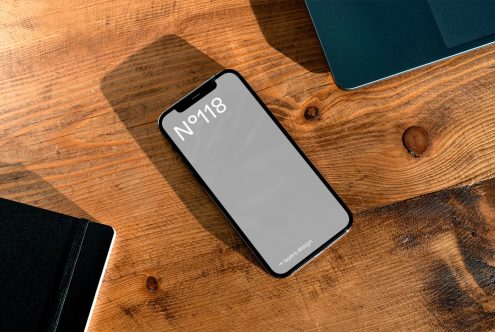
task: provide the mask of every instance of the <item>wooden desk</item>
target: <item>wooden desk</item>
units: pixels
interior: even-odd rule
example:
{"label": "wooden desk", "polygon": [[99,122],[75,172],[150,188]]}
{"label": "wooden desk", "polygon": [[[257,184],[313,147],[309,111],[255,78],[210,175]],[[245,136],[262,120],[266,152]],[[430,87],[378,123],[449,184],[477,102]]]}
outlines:
{"label": "wooden desk", "polygon": [[[0,196],[113,225],[118,234],[89,330],[319,330],[431,329],[463,330],[470,327],[482,330],[495,328],[495,182],[495,112],[495,47],[490,47],[350,93],[335,87],[302,2],[242,0],[216,1],[7,1],[0,4]],[[348,235],[291,278],[278,281],[264,272],[158,131],[155,122],[161,110],[223,67],[239,70],[355,214],[355,225]],[[404,147],[403,133],[413,126],[424,128],[406,137],[410,151]]]}

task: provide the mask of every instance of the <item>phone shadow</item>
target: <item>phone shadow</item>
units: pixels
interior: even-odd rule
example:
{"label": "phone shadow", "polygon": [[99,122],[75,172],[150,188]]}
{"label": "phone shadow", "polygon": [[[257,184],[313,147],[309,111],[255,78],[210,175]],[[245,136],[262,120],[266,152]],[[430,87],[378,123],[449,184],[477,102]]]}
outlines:
{"label": "phone shadow", "polygon": [[290,1],[250,0],[252,9],[262,32],[266,40],[269,44],[280,52],[308,70],[315,73],[320,73],[329,72],[329,68],[308,12],[303,1]]}
{"label": "phone shadow", "polygon": [[[103,78],[101,82],[101,90],[122,122],[161,175],[179,197],[190,212],[203,228],[232,249],[240,253],[248,260],[261,267],[261,265],[233,229],[193,176],[184,170],[188,167],[176,157],[172,164],[166,154],[175,153],[170,144],[162,135],[157,126],[157,119],[164,110],[200,84],[224,68],[212,59],[176,35],[166,35],[148,45],[129,57]],[[177,173],[187,175],[177,177]]]}

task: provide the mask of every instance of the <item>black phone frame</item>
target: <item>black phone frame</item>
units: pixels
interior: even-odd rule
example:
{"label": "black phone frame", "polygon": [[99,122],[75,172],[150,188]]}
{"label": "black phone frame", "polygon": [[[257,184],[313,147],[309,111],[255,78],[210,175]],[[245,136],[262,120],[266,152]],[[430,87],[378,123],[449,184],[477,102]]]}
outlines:
{"label": "black phone frame", "polygon": [[[353,217],[350,210],[325,179],[294,141],[283,127],[242,76],[236,71],[232,69],[225,69],[212,77],[178,101],[161,114],[158,120],[158,126],[160,130],[170,143],[174,149],[199,181],[205,189],[210,197],[218,207],[263,266],[272,276],[279,278],[284,278],[291,275],[321,253],[333,243],[345,234],[352,227],[353,221]],[[261,106],[276,125],[327,188],[333,195],[346,212],[348,216],[348,224],[338,233],[313,251],[311,253],[285,273],[278,273],[273,270],[233,219],[225,208],[178,147],[162,126],[162,122],[166,115],[172,111],[182,112],[197,101],[205,96],[216,88],[216,80],[223,75],[228,73],[236,75]]]}

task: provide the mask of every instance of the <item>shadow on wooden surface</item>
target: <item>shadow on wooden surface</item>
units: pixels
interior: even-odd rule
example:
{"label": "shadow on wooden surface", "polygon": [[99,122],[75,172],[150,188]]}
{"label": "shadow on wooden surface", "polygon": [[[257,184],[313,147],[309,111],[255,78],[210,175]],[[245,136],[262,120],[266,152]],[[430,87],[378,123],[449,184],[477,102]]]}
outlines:
{"label": "shadow on wooden surface", "polygon": [[453,331],[478,330],[483,331],[492,329],[495,325],[495,237],[494,229],[495,213],[495,178],[476,185],[449,189],[364,212],[359,214],[361,222],[380,221],[380,225],[374,224],[390,234],[394,242],[389,254],[396,255],[408,256],[411,261],[417,260],[417,271],[426,275],[422,288],[426,303],[426,307],[434,316],[441,327]]}
{"label": "shadow on wooden surface", "polygon": [[96,221],[87,213],[36,174],[28,170],[21,164],[13,164],[5,163],[0,161],[0,197],[65,214],[75,217],[84,218],[89,220]]}
{"label": "shadow on wooden surface", "polygon": [[250,0],[252,8],[264,37],[269,44],[284,55],[288,57],[311,72],[320,73],[329,72],[328,66],[310,18],[309,14],[303,1],[290,1]]}
{"label": "shadow on wooden surface", "polygon": [[173,153],[171,146],[162,135],[157,126],[157,119],[164,110],[200,84],[224,68],[216,62],[181,38],[174,35],[166,35],[145,47],[128,58],[102,79],[101,90],[119,117],[142,150],[202,227],[224,243],[230,248],[236,250],[246,258],[259,266],[258,262],[224,218],[219,216],[219,212],[212,219],[210,211],[216,207],[193,177],[185,171],[186,166],[176,157],[172,163],[164,155]]}

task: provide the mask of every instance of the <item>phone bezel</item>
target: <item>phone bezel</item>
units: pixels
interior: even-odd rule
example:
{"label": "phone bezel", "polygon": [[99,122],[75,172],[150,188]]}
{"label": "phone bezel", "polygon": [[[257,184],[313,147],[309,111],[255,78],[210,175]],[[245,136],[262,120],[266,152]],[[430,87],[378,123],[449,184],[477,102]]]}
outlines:
{"label": "phone bezel", "polygon": [[[302,267],[317,256],[348,231],[352,227],[353,219],[351,211],[328,183],[287,132],[242,76],[237,71],[230,69],[225,69],[212,77],[174,104],[161,114],[158,120],[158,126],[160,130],[170,143],[174,149],[206,190],[208,194],[253,253],[261,263],[266,270],[272,275],[279,278],[284,278],[289,276]],[[301,261],[284,273],[278,273],[274,271],[240,228],[236,222],[230,215],[223,205],[178,147],[162,126],[162,122],[166,115],[174,110],[181,112],[212,91],[216,86],[216,80],[223,75],[229,73],[236,75],[247,89],[257,101],[275,124],[322,182],[325,186],[333,195],[346,212],[348,216],[348,224],[334,236],[310,253]],[[177,108],[185,108],[180,110]],[[210,83],[215,81],[215,84]]]}

